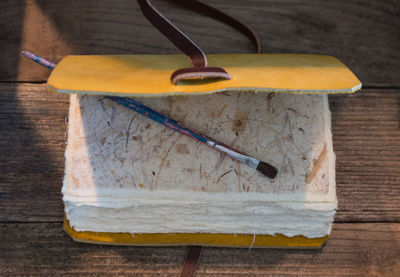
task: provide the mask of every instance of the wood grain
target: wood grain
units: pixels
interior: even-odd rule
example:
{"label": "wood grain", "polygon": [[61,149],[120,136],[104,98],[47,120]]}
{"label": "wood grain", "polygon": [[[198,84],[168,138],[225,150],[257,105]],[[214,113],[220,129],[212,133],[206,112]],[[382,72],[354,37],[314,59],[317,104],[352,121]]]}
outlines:
{"label": "wood grain", "polygon": [[336,186],[339,203],[339,208],[336,217],[336,221],[341,222],[368,221],[399,221],[400,209],[400,96],[400,90],[365,90],[352,95],[338,95],[330,97],[330,108],[332,112],[332,122],[333,144],[336,155]]}
{"label": "wood grain", "polygon": [[253,249],[249,252],[238,249],[204,248],[196,276],[232,276],[239,275],[244,272],[250,276],[320,276],[397,276],[400,272],[400,250],[399,246],[400,232],[400,224],[335,224],[330,238],[321,250],[271,250]]}
{"label": "wood grain", "polygon": [[0,244],[0,275],[10,274],[19,276],[24,274],[29,275],[52,276],[64,274],[79,275],[108,275],[117,274],[132,275],[139,274],[171,276],[176,276],[182,266],[185,253],[185,247],[167,248],[143,247],[113,247],[82,244],[72,241],[62,229],[62,224],[0,224],[0,231],[2,237]]}
{"label": "wood grain", "polygon": [[69,96],[47,92],[45,85],[28,85],[0,84],[0,211],[0,220],[23,221],[60,221],[63,210],[60,192],[64,166],[64,154],[67,125],[66,121],[69,101]]}
{"label": "wood grain", "polygon": [[[5,211],[0,214],[0,222],[61,222],[63,218],[63,209],[60,192],[63,174],[66,133],[66,121],[68,106],[68,96],[47,92],[45,84],[14,84],[0,84],[0,210]],[[330,105],[332,112],[332,122],[334,147],[337,157],[337,191],[339,203],[339,209],[336,216],[336,222],[369,222],[373,221],[384,222],[398,222],[400,218],[400,136],[400,90],[376,90],[368,89],[352,95],[339,95],[330,97]]]}
{"label": "wood grain", "polygon": [[[199,266],[196,276],[271,276],[299,276],[315,275],[320,276],[398,276],[400,272],[400,224],[346,224],[335,224],[331,237],[325,246],[319,250],[251,249],[203,248]],[[0,241],[0,275],[76,275],[91,276],[116,274],[142,276],[178,276],[184,260],[185,252],[185,247],[124,247],[83,244],[74,242],[63,232],[61,223],[35,223],[15,224],[0,224],[0,233],[3,237]]]}
{"label": "wood grain", "polygon": [[[309,53],[335,55],[352,69],[366,86],[400,86],[398,75],[400,68],[400,41],[398,31],[400,27],[400,2],[396,0],[379,1],[359,0],[354,1],[336,0],[323,1],[319,0],[307,1],[303,0],[265,1],[258,0],[240,1],[217,0],[208,2],[237,17],[251,26],[260,36],[264,53]],[[0,5],[0,58],[2,62],[0,66],[0,81],[35,81],[47,79],[48,73],[45,69],[30,66],[32,62],[21,58],[19,51],[24,50],[32,51],[57,63],[67,54],[133,54],[178,53],[176,49],[143,18],[136,1],[128,0],[75,1],[15,0],[1,0]],[[254,48],[250,41],[238,32],[218,22],[172,5],[166,1],[153,1],[156,6],[181,28],[208,53],[240,53],[253,52]]]}

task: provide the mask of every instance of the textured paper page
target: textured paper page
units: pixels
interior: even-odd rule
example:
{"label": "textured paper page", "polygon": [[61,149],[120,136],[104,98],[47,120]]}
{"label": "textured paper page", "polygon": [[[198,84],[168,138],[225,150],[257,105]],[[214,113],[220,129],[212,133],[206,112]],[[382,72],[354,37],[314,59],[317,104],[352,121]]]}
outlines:
{"label": "textured paper page", "polygon": [[275,166],[279,172],[275,179],[269,179],[258,172],[203,144],[195,141],[103,97],[72,95],[67,153],[66,179],[67,191],[94,187],[98,190],[105,188],[123,188],[131,190],[173,190],[215,193],[220,192],[241,193],[306,194],[327,195],[334,182],[334,176],[332,172],[332,149],[330,131],[330,117],[326,95],[305,95],[238,93],[233,94],[225,93],[205,96],[197,96],[139,99],[142,103],[203,133],[258,159],[268,162]]}

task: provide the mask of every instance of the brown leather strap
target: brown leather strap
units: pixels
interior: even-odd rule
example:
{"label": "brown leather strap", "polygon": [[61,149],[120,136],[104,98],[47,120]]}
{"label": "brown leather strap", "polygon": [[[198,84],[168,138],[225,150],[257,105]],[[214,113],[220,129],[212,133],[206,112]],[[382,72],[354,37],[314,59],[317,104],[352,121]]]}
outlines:
{"label": "brown leather strap", "polygon": [[182,271],[180,276],[183,277],[193,277],[195,274],[198,264],[200,258],[201,250],[202,246],[189,246],[187,249],[187,253],[183,266]]}
{"label": "brown leather strap", "polygon": [[262,52],[260,40],[256,32],[249,26],[244,23],[238,19],[227,13],[212,6],[197,0],[166,0],[172,3],[176,4],[214,19],[222,22],[234,28],[250,39],[256,47],[256,52],[260,53]]}
{"label": "brown leather strap", "polygon": [[[189,38],[160,13],[148,0],[138,0],[139,5],[145,17],[164,35],[179,49],[191,58],[193,68],[187,68],[179,69],[171,75],[171,82],[177,84],[180,80],[191,79],[207,79],[211,78],[216,79],[229,79],[233,78],[222,68],[216,67],[208,67],[207,59],[203,51]],[[213,7],[196,0],[189,1],[179,0],[169,0],[175,3],[181,5],[208,15],[236,28],[254,41],[257,47],[258,54],[261,50],[260,42],[257,35],[252,29],[233,17]]]}
{"label": "brown leather strap", "polygon": [[142,12],[147,19],[165,36],[180,50],[191,58],[193,66],[198,67],[207,67],[207,60],[205,55],[201,49],[181,31],[166,18],[147,0],[138,0]]}

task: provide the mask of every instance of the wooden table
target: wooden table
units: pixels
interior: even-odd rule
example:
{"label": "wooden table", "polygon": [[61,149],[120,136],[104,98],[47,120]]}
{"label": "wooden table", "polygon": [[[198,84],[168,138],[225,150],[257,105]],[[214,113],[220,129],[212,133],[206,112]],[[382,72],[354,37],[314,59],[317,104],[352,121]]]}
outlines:
{"label": "wooden table", "polygon": [[[264,52],[277,53],[313,53],[334,55],[348,65],[363,82],[363,90],[353,95],[341,95],[329,97],[333,118],[333,133],[334,147],[337,157],[337,190],[339,205],[331,238],[322,250],[233,249],[204,248],[196,276],[280,275],[357,276],[400,276],[400,34],[400,2],[395,0],[379,1],[358,0],[354,1],[323,0],[241,1],[218,0],[212,1],[214,5],[240,18],[254,28],[261,37]],[[179,52],[143,18],[135,0],[61,1],[28,0],[24,1],[2,0],[0,6],[0,275],[45,275],[74,274],[92,275],[125,274],[175,276],[180,272],[186,249],[182,247],[123,247],[90,245],[73,242],[62,230],[63,208],[60,191],[62,183],[67,122],[68,97],[48,92],[45,84],[49,71],[36,65],[19,54],[21,50],[32,51],[57,63],[67,54],[175,53]],[[161,1],[154,1],[155,5],[197,42],[208,53],[252,52],[254,48],[247,39],[229,27]]]}

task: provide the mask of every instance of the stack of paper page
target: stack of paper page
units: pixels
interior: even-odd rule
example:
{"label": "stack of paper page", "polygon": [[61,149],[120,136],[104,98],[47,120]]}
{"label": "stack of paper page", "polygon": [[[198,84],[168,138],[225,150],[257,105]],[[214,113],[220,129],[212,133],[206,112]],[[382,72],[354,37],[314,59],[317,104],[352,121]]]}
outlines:
{"label": "stack of paper page", "polygon": [[76,231],[119,233],[190,233],[272,235],[280,234],[287,237],[303,235],[308,238],[320,238],[329,235],[337,204],[335,188],[335,158],[332,147],[330,114],[327,95],[299,95],[276,93],[231,92],[199,96],[177,96],[157,98],[135,98],[140,102],[196,130],[251,156],[274,165],[279,171],[276,179],[271,179],[219,152],[163,126],[102,96],[75,95],[71,94],[65,176],[62,190],[67,222]]}

